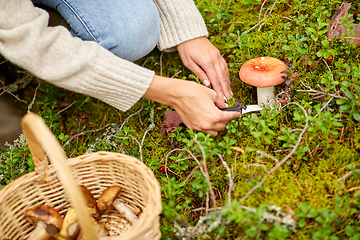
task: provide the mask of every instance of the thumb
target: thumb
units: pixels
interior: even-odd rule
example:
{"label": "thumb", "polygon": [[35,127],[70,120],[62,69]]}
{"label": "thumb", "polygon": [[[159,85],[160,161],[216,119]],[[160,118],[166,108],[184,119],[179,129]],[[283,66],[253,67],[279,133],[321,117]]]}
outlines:
{"label": "thumb", "polygon": [[[223,122],[228,122],[232,120],[232,119],[236,119],[236,118],[241,116],[241,113],[237,111],[230,111],[228,112],[223,112],[224,118],[225,121]],[[215,105],[221,110],[221,109],[229,107],[228,106],[228,104],[224,102],[224,100],[220,97],[217,94],[217,96],[214,100]]]}

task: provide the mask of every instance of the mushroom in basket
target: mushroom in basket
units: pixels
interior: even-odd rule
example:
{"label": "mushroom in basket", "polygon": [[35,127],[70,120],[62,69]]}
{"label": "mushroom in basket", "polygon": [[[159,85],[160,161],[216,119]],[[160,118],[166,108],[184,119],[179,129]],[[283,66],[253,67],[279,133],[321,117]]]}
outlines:
{"label": "mushroom in basket", "polygon": [[32,224],[37,226],[35,228],[27,240],[41,240],[56,239],[55,236],[58,235],[60,229],[61,229],[63,221],[59,212],[55,209],[49,206],[43,204],[39,204],[31,208],[25,213],[25,218]]}
{"label": "mushroom in basket", "polygon": [[72,239],[75,239],[78,234],[80,230],[80,229],[79,225],[77,221],[77,217],[74,209],[72,208],[68,208],[68,210],[64,218],[62,227],[60,231],[60,235],[64,237],[68,237]]}
{"label": "mushroom in basket", "polygon": [[[65,216],[62,228],[61,227],[60,235],[68,239],[82,239],[82,235],[76,214],[74,208],[69,208]],[[87,206],[87,211],[91,214],[93,224],[99,237],[108,235],[108,231],[100,224],[96,221],[100,218],[100,214],[97,208],[97,204],[96,200],[92,194],[85,186],[81,185],[80,188],[82,192],[85,197],[85,199]]]}
{"label": "mushroom in basket", "polygon": [[98,199],[97,203],[97,207],[101,215],[102,214],[111,206],[115,206],[113,207],[131,223],[135,223],[138,219],[138,216],[133,213],[130,208],[126,206],[123,202],[119,201],[121,200],[116,198],[122,188],[119,186],[112,186],[110,187],[109,187],[105,190],[103,192]]}

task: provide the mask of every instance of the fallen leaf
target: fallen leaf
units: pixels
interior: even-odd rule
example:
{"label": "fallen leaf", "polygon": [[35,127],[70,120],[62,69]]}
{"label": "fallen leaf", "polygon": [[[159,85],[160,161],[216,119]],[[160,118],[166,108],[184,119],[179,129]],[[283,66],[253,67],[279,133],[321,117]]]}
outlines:
{"label": "fallen leaf", "polygon": [[294,218],[295,211],[288,205],[286,205],[286,214],[291,216],[294,220],[298,221],[299,219],[295,217]]}
{"label": "fallen leaf", "polygon": [[[350,38],[352,43],[356,45],[360,45],[360,25],[358,24],[351,23],[353,26],[353,32],[349,32],[346,27],[341,27],[342,22],[344,21],[340,18],[344,18],[347,15],[349,10],[351,6],[351,3],[342,3],[331,19],[327,28],[328,32],[328,37],[332,40],[336,37],[340,38],[344,38],[344,33],[346,33],[349,35],[346,38]],[[349,16],[349,20],[353,19],[353,16]]]}
{"label": "fallen leaf", "polygon": [[176,132],[176,130],[179,126],[182,121],[180,117],[176,111],[173,111],[168,108],[166,111],[165,115],[165,119],[162,124],[160,132],[160,134],[164,134],[167,133],[167,134],[171,133]]}
{"label": "fallen leaf", "polygon": [[244,149],[240,147],[231,147],[231,149],[239,152],[244,153]]}

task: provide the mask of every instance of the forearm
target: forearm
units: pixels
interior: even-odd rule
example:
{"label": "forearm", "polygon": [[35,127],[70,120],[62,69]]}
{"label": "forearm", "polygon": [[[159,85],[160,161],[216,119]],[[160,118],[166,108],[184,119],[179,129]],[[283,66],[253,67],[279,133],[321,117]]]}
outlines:
{"label": "forearm", "polygon": [[128,109],[141,98],[148,88],[153,78],[154,72],[138,66],[131,62],[119,58],[114,55],[94,42],[86,42],[74,37],[63,27],[47,27],[48,15],[46,12],[33,6],[31,0],[0,0],[0,53],[6,58],[15,64],[27,70],[38,77],[61,87],[95,97],[123,111]]}

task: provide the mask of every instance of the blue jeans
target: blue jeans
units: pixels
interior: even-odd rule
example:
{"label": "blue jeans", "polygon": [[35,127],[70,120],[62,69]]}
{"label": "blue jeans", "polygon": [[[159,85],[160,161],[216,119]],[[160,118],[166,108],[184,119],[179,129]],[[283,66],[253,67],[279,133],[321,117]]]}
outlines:
{"label": "blue jeans", "polygon": [[71,34],[87,41],[94,41],[121,58],[133,61],[140,59],[152,51],[159,41],[160,33],[160,20],[157,8],[152,0],[31,0],[36,4],[41,4],[54,9],[58,11],[71,27]]}

